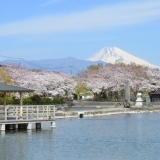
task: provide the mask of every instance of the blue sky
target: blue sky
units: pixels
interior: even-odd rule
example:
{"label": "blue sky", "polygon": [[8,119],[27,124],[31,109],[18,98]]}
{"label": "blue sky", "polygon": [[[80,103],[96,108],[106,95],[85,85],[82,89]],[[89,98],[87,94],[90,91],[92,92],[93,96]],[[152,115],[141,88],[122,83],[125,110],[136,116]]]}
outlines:
{"label": "blue sky", "polygon": [[80,59],[87,59],[105,46],[113,47],[117,47],[133,55],[143,59],[149,62],[160,66],[160,48],[159,44],[160,34],[160,0],[98,0],[23,0],[0,0],[0,55],[22,58],[29,60],[50,59],[65,58],[71,56]]}

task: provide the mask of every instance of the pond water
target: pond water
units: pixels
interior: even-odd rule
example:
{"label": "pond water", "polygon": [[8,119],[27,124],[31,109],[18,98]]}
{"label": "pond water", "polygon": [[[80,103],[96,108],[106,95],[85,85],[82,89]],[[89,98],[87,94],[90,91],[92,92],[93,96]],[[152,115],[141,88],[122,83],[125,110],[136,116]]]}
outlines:
{"label": "pond water", "polygon": [[143,160],[141,159],[150,160],[158,160],[160,156],[160,113],[146,113],[140,114],[123,114],[107,116],[85,118],[81,119],[77,118],[71,119],[56,119],[56,129],[50,129],[50,124],[43,124],[41,130],[23,131],[10,131],[0,132],[0,145],[1,143],[0,152],[0,160],[68,160]]}

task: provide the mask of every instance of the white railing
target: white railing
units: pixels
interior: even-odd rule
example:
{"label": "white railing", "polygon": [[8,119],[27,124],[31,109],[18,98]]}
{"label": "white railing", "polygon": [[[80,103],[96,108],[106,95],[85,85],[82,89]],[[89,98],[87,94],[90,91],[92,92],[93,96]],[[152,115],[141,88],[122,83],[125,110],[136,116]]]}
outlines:
{"label": "white railing", "polygon": [[0,106],[0,121],[3,120],[17,120],[21,119],[28,120],[36,119],[37,120],[44,119],[48,120],[49,119],[55,119],[55,106],[53,105],[23,105],[22,107],[20,106],[12,105],[8,105],[6,106]]}

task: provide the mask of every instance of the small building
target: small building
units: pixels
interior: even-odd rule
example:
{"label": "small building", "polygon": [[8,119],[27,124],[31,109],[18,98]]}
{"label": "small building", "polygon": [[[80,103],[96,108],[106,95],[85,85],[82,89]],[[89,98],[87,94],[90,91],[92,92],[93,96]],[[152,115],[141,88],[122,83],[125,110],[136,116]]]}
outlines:
{"label": "small building", "polygon": [[89,100],[94,98],[94,97],[93,93],[88,91],[89,92],[83,93],[80,94],[80,99],[85,100]]}
{"label": "small building", "polygon": [[151,102],[160,102],[160,92],[150,92],[150,96]]}

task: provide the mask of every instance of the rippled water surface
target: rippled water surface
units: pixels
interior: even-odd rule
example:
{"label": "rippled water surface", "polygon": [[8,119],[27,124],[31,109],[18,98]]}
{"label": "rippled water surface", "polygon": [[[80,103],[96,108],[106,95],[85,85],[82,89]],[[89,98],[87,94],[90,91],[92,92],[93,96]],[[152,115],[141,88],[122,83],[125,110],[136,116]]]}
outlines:
{"label": "rippled water surface", "polygon": [[1,144],[0,151],[0,160],[143,160],[160,160],[160,113],[154,113],[152,114],[126,114],[107,116],[78,119],[58,119],[56,122],[56,129],[52,130],[50,128],[50,124],[43,124],[42,130],[22,131],[11,131],[1,132],[0,143]]}

